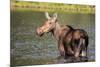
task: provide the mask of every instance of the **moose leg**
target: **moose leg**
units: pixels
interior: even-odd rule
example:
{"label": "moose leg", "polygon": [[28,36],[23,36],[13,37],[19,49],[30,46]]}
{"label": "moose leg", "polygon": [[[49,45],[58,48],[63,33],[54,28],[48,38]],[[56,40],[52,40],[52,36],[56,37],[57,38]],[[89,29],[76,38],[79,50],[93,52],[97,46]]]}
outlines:
{"label": "moose leg", "polygon": [[61,57],[62,56],[65,56],[65,50],[63,44],[59,44],[58,48],[60,52]]}
{"label": "moose leg", "polygon": [[82,51],[81,56],[84,56],[82,57],[87,56],[87,50],[85,49],[83,50]]}
{"label": "moose leg", "polygon": [[72,51],[71,45],[70,47],[69,45],[67,49],[70,54],[70,55],[74,55],[74,51]]}
{"label": "moose leg", "polygon": [[65,50],[63,41],[63,37],[60,37],[58,41],[58,47],[60,54],[60,55],[65,57]]}
{"label": "moose leg", "polygon": [[84,57],[87,56],[87,48],[85,44],[85,40],[83,40],[82,50],[81,55],[82,56]]}
{"label": "moose leg", "polygon": [[79,57],[81,49],[83,39],[80,39],[79,42],[78,46],[75,51],[75,55],[73,56],[78,57]]}

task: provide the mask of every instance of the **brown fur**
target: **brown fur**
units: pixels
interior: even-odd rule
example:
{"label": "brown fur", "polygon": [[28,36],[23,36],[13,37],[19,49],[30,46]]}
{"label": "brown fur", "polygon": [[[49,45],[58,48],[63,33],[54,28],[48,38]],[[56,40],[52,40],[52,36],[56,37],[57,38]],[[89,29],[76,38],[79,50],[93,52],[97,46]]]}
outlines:
{"label": "brown fur", "polygon": [[54,17],[49,17],[48,13],[47,15],[46,13],[47,17],[47,21],[43,24],[44,25],[38,28],[37,29],[37,34],[40,36],[42,36],[44,33],[51,32],[58,42],[58,49],[60,53],[61,56],[68,56],[66,55],[70,56],[68,55],[78,57],[82,55],[87,56],[87,52],[88,42],[88,37],[87,32],[86,32],[82,29],[73,29],[71,26],[67,25],[63,26],[65,25],[60,25],[57,20],[57,15],[53,16]]}

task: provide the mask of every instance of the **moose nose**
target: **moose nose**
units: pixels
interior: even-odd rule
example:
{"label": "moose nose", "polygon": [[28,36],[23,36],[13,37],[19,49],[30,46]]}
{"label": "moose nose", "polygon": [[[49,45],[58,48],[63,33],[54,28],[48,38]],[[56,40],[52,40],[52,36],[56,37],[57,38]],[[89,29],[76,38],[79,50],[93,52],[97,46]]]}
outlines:
{"label": "moose nose", "polygon": [[42,31],[39,27],[36,31],[36,34],[40,36],[44,33]]}
{"label": "moose nose", "polygon": [[40,32],[39,33],[39,28],[37,28],[36,33],[38,36]]}

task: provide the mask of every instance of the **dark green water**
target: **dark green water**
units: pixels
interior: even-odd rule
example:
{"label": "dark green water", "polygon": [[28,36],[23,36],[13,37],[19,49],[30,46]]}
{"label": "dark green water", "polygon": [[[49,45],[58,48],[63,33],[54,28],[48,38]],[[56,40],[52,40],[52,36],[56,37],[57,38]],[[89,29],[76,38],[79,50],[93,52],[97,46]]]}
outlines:
{"label": "dark green water", "polygon": [[[74,62],[72,58],[68,59],[66,59],[66,60],[60,57],[59,58],[59,54],[57,43],[55,39],[51,34],[51,33],[46,34],[42,37],[41,38],[36,35],[36,28],[40,26],[42,25],[40,24],[43,24],[45,20],[45,16],[43,12],[27,11],[11,11],[11,64],[12,66],[29,65],[48,64],[65,63]],[[88,32],[89,38],[88,55],[88,61],[95,61],[95,15],[89,14],[72,14],[62,13],[58,13],[58,20],[60,24],[65,25],[70,25],[75,28],[79,28],[83,29]]]}

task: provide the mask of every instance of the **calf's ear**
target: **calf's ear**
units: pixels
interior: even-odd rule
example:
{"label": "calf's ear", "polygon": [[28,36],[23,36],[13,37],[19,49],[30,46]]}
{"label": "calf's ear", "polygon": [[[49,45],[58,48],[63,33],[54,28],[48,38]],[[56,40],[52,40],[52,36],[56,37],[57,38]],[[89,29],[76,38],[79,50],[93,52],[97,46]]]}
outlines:
{"label": "calf's ear", "polygon": [[50,17],[48,12],[45,12],[46,19],[50,19],[52,17]]}
{"label": "calf's ear", "polygon": [[57,13],[54,13],[53,16],[53,17],[56,21],[57,17]]}

